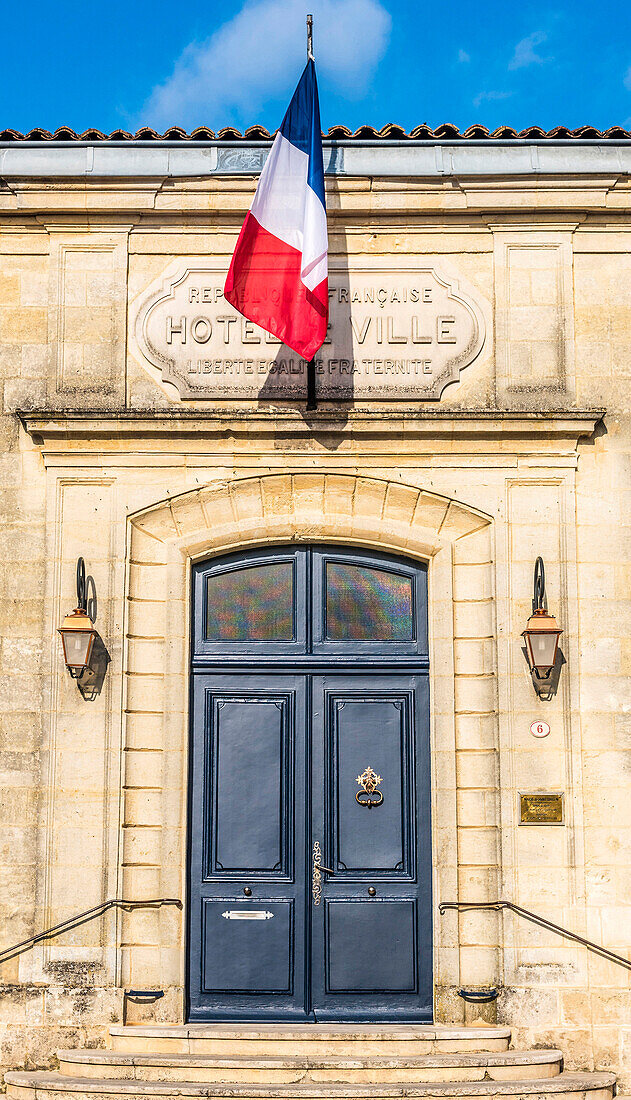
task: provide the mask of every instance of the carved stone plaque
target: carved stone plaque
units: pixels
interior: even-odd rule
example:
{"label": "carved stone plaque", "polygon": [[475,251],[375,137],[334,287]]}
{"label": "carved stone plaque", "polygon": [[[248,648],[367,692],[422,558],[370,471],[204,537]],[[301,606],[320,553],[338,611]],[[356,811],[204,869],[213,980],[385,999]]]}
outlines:
{"label": "carved stone plaque", "polygon": [[[319,399],[402,400],[439,399],[442,393],[478,355],[484,342],[484,319],[479,305],[458,289],[458,283],[434,268],[332,270],[329,274],[329,333],[316,361],[316,388]],[[294,352],[241,316],[223,297],[225,270],[205,264],[173,265],[140,302],[135,321],[136,344],[142,356],[161,371],[162,380],[174,384],[183,399],[304,399],[306,395],[306,363]]]}
{"label": "carved stone plaque", "polygon": [[535,792],[520,794],[520,824],[564,824],[563,807],[563,793],[551,793]]}

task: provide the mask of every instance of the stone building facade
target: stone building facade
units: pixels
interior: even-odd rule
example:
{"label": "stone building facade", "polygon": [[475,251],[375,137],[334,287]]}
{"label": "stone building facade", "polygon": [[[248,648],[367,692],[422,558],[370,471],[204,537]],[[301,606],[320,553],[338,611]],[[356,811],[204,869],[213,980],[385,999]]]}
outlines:
{"label": "stone building facade", "polygon": [[[196,562],[265,547],[324,544],[384,553],[428,565],[433,892],[432,921],[435,1020],[442,1022],[498,1021],[521,1042],[562,1046],[569,1066],[614,1070],[631,1081],[630,970],[508,912],[438,910],[441,902],[508,900],[624,956],[631,926],[631,638],[631,258],[631,149],[622,137],[335,139],[325,145],[331,272],[331,340],[316,363],[317,409],[307,410],[304,366],[221,302],[224,275],[268,145],[261,140],[56,141],[4,141],[0,154],[1,587],[2,944],[8,947],[108,899],[180,899],[184,905],[107,913],[2,963],[0,1009],[3,1065],[46,1066],[59,1046],[102,1043],[112,1023],[186,1020],[186,942],[191,568]],[[64,666],[57,629],[75,602],[75,564],[81,555],[95,581],[98,630],[110,660],[93,699],[79,690]],[[545,561],[549,605],[562,627],[563,666],[552,698],[537,696],[522,649],[536,557]],[[521,824],[521,794],[563,794],[562,824]],[[475,1006],[458,996],[461,989],[499,989],[498,1000]],[[165,994],[145,1005],[124,997],[131,988]],[[545,739],[530,732],[539,721],[551,727]]]}

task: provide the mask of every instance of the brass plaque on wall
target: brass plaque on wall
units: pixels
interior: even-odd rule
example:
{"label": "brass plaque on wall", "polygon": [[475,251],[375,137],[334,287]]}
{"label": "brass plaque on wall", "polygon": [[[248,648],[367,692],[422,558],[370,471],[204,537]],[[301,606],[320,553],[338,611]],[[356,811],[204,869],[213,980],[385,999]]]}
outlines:
{"label": "brass plaque on wall", "polygon": [[552,793],[534,792],[520,794],[520,824],[554,824],[558,825],[564,823],[563,804],[563,793]]}

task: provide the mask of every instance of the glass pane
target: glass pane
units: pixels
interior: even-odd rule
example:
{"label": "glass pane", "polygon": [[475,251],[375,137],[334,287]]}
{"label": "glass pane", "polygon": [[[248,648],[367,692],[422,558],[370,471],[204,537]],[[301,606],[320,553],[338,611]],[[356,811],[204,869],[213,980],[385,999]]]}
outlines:
{"label": "glass pane", "polygon": [[341,562],[328,562],[326,566],[326,637],[331,640],[411,641],[413,637],[412,608],[412,582],[410,578],[389,571]]}
{"label": "glass pane", "polygon": [[293,600],[293,561],[281,561],[273,563],[253,566],[209,576],[207,580],[207,602],[206,639],[213,641],[291,641],[294,637]]}

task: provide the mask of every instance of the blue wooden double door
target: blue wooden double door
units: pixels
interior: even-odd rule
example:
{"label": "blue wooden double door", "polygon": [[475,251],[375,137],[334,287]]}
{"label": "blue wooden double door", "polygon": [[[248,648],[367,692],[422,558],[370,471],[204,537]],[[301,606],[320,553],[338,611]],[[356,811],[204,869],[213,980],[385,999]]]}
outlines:
{"label": "blue wooden double door", "polygon": [[194,567],[188,895],[188,1000],[190,1020],[392,1021],[432,1019],[432,942],[427,588],[426,567],[399,558],[326,546],[288,546],[205,562]]}

